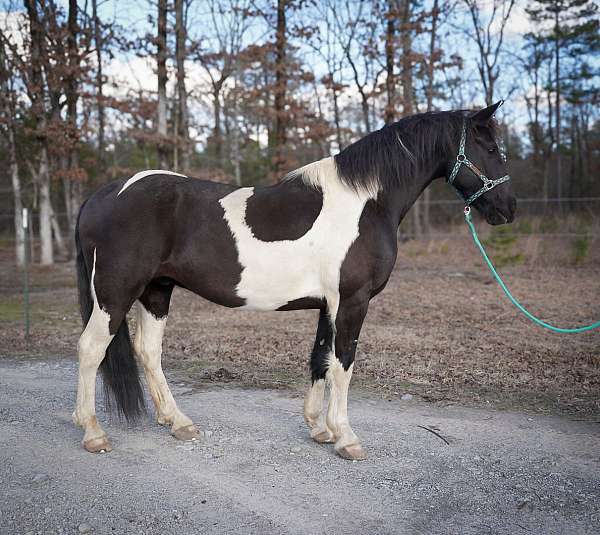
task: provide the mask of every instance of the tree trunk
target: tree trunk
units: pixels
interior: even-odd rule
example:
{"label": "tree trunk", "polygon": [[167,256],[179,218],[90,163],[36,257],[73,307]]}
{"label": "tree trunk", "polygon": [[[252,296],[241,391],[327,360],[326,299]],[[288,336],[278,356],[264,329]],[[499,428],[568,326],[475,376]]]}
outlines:
{"label": "tree trunk", "polygon": [[10,149],[10,171],[12,183],[14,206],[15,249],[16,264],[20,266],[24,265],[25,259],[25,230],[23,227],[23,220],[22,215],[23,207],[21,191],[21,187],[18,164],[13,152],[12,146]]}
{"label": "tree trunk", "polygon": [[16,145],[15,120],[16,112],[15,98],[16,94],[13,88],[13,79],[10,72],[7,60],[4,44],[0,42],[0,88],[1,92],[0,96],[0,100],[5,117],[3,117],[6,127],[9,162],[9,171],[11,178],[13,195],[14,213],[15,245],[15,256],[17,265],[22,266],[25,260],[25,231],[23,227],[22,212],[23,206]]}
{"label": "tree trunk", "polygon": [[54,263],[54,254],[52,238],[51,217],[51,187],[48,161],[46,112],[44,104],[44,80],[42,72],[42,53],[44,34],[44,29],[40,21],[36,3],[31,0],[24,0],[28,15],[30,34],[31,91],[32,109],[36,133],[40,140],[40,160],[39,171],[36,177],[39,199],[39,231],[41,252],[40,261],[42,265],[49,265]]}
{"label": "tree trunk", "polygon": [[402,71],[403,107],[404,116],[409,115],[413,113],[413,76],[412,53],[412,29],[411,25],[412,5],[412,0],[402,0],[401,9],[401,37],[402,59]]}
{"label": "tree trunk", "polygon": [[39,207],[39,218],[40,254],[40,263],[43,265],[50,265],[54,263],[54,255],[52,235],[52,216],[51,195],[49,169],[48,158],[46,147],[42,145],[40,159],[40,164],[37,181],[38,183]]}
{"label": "tree trunk", "polygon": [[[9,166],[12,184],[14,205],[15,248],[17,265],[22,266],[25,260],[25,230],[23,226],[22,212],[23,208],[21,189],[21,184],[17,157],[15,135],[14,130],[13,115],[9,119],[8,130],[9,160]],[[13,112],[12,108],[9,112],[11,116]]]}
{"label": "tree trunk", "polygon": [[283,172],[285,165],[284,149],[287,138],[287,120],[285,107],[286,101],[287,79],[286,57],[287,39],[286,14],[287,0],[277,0],[277,15],[275,47],[276,51],[275,68],[275,101],[274,105],[275,109],[274,157],[273,168],[277,177]]}
{"label": "tree trunk", "polygon": [[[77,123],[77,103],[79,97],[77,79],[79,73],[80,63],[77,39],[78,32],[77,15],[77,0],[69,0],[67,45],[68,51],[68,61],[69,67],[66,86],[67,119],[69,132],[68,161],[69,175],[67,179],[70,183],[70,196],[66,205],[70,236],[74,237],[76,223],[78,211],[82,201],[81,186],[82,175],[79,167],[78,148],[79,135]],[[70,239],[71,245],[68,249],[74,254],[74,240]]]}
{"label": "tree trunk", "polygon": [[431,15],[431,30],[429,48],[429,59],[427,65],[427,90],[426,94],[427,102],[427,110],[428,112],[433,110],[433,98],[434,76],[435,50],[437,34],[437,25],[439,14],[439,0],[434,0]]}
{"label": "tree trunk", "polygon": [[167,168],[168,151],[166,147],[167,129],[167,100],[166,87],[168,78],[166,65],[167,59],[167,0],[158,0],[158,22],[157,45],[157,71],[158,93],[157,120],[157,131],[158,141],[157,145],[158,159],[158,166],[162,169]]}
{"label": "tree trunk", "polygon": [[241,165],[240,142],[239,127],[238,123],[237,116],[234,116],[234,120],[232,136],[231,150],[235,184],[241,187]]}
{"label": "tree trunk", "polygon": [[51,202],[50,203],[49,207],[50,213],[50,217],[52,232],[53,237],[56,243],[58,249],[61,254],[66,255],[68,254],[67,248],[65,242],[60,226],[59,222]]}
{"label": "tree trunk", "polygon": [[98,151],[100,167],[103,170],[105,162],[104,160],[105,140],[105,109],[103,91],[103,76],[102,53],[103,42],[101,32],[101,24],[97,12],[97,0],[92,0],[92,9],[93,23],[94,39],[96,50],[96,55],[97,67],[95,79],[96,91],[96,100],[98,123]]}
{"label": "tree trunk", "polygon": [[555,68],[556,90],[555,110],[556,126],[556,177],[557,197],[559,200],[559,211],[562,211],[562,204],[560,200],[562,196],[561,155],[561,114],[560,97],[561,93],[560,82],[560,45],[559,10],[555,8]]}
{"label": "tree trunk", "polygon": [[[412,0],[402,0],[400,17],[401,23],[400,29],[401,29],[402,66],[401,79],[402,77],[403,103],[403,116],[411,115],[414,110],[413,103],[414,99],[413,80],[412,49],[412,27],[411,22]],[[421,199],[417,199],[412,208],[413,232],[416,237],[422,236],[421,208]]]}
{"label": "tree trunk", "polygon": [[395,22],[397,15],[395,8],[396,0],[388,0],[388,10],[387,14],[385,50],[386,66],[386,84],[387,102],[384,113],[384,120],[385,124],[389,124],[395,121],[395,76],[394,71],[395,49]]}
{"label": "tree trunk", "polygon": [[185,70],[186,45],[187,33],[186,22],[184,16],[184,0],[175,0],[176,28],[176,53],[177,75],[177,93],[178,97],[177,101],[177,145],[181,150],[181,166],[184,172],[189,170],[191,155],[191,146],[189,138],[189,125],[187,95],[185,80],[186,75]]}
{"label": "tree trunk", "polygon": [[[437,24],[439,16],[439,0],[434,0],[431,15],[431,30],[429,48],[429,58],[427,64],[427,90],[426,94],[427,102],[427,107],[426,111],[429,112],[433,110],[434,69],[435,59],[436,43],[437,33]],[[431,231],[430,209],[431,199],[431,192],[430,188],[425,188],[423,200],[424,201],[423,220],[424,232],[428,235]]]}
{"label": "tree trunk", "polygon": [[232,123],[231,150],[231,158],[233,166],[235,184],[241,187],[241,155],[240,130],[238,118],[239,114],[237,93],[238,85],[238,72],[237,69],[234,73],[234,86],[233,90],[234,94],[232,110]]}
{"label": "tree trunk", "polygon": [[[553,106],[552,103],[551,92],[549,89],[546,94],[547,96],[547,115],[548,119],[547,130],[550,139],[545,152],[546,152],[544,160],[544,175],[543,196],[546,201],[544,207],[545,212],[548,208],[548,199],[550,196],[550,179],[549,181],[550,166],[552,155],[552,151],[554,144]],[[551,88],[551,75],[549,70],[548,77],[548,87]]]}
{"label": "tree trunk", "polygon": [[338,146],[338,151],[342,151],[343,147],[340,122],[340,113],[339,108],[337,88],[334,81],[332,76],[332,88],[334,111],[334,120],[336,132],[336,139]]}
{"label": "tree trunk", "polygon": [[213,83],[213,109],[214,119],[213,138],[213,142],[215,149],[215,154],[216,162],[219,167],[222,167],[223,163],[222,161],[223,157],[223,141],[221,121],[221,102],[220,98],[221,87],[221,83]]}
{"label": "tree trunk", "polygon": [[534,44],[533,77],[533,88],[534,92],[533,101],[533,122],[532,129],[534,176],[537,184],[543,182],[543,192],[544,208],[547,204],[548,197],[547,184],[547,179],[543,171],[545,164],[542,143],[543,140],[542,129],[540,122],[540,100],[541,100],[539,79],[540,63],[539,54],[537,49],[537,45]]}

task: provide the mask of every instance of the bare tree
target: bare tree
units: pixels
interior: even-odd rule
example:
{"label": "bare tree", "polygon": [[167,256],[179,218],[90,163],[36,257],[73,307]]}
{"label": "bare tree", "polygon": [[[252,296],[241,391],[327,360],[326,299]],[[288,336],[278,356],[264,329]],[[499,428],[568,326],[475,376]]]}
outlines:
{"label": "bare tree", "polygon": [[3,41],[0,42],[0,117],[8,146],[9,166],[13,195],[14,211],[15,251],[17,265],[23,265],[25,260],[25,232],[23,227],[22,212],[23,207],[21,182],[19,172],[15,123],[16,111],[16,93],[14,87],[14,82],[12,74],[8,67],[7,52]]}
{"label": "bare tree", "polygon": [[70,235],[74,236],[77,214],[82,201],[82,182],[86,177],[85,172],[79,167],[79,131],[77,123],[77,105],[79,98],[78,80],[80,76],[80,55],[78,41],[77,0],[69,0],[67,31],[67,65],[65,80],[65,92],[67,111],[67,158],[68,172],[64,178],[65,204],[70,231]]}
{"label": "bare tree", "polygon": [[52,238],[52,218],[53,212],[51,202],[51,187],[49,167],[46,111],[44,104],[44,80],[42,67],[43,61],[42,55],[44,48],[44,28],[38,12],[36,2],[29,0],[25,0],[25,6],[27,11],[29,23],[30,53],[30,69],[29,76],[30,88],[29,95],[32,105],[32,117],[40,142],[40,153],[38,170],[35,174],[38,188],[39,202],[39,232],[41,247],[40,263],[44,265],[54,264],[54,252]]}
{"label": "bare tree", "polygon": [[286,96],[288,80],[287,63],[286,57],[287,53],[287,22],[286,13],[288,0],[277,0],[277,15],[275,45],[275,86],[274,90],[275,102],[274,157],[273,165],[275,174],[278,175],[284,170],[285,162],[285,158],[283,154],[287,137],[287,125],[288,121],[287,114],[285,107],[286,103]]}
{"label": "bare tree", "polygon": [[529,121],[529,133],[532,145],[533,168],[532,172],[536,182],[542,182],[542,196],[546,203],[549,196],[549,185],[547,169],[547,161],[550,156],[551,146],[544,141],[544,130],[541,123],[542,103],[544,84],[542,69],[545,62],[548,58],[548,53],[544,48],[544,43],[532,34],[527,34],[526,56],[522,58],[516,55],[514,59],[520,63],[524,82],[523,93],[526,104]]}
{"label": "bare tree", "polygon": [[468,9],[472,24],[472,31],[467,34],[475,41],[478,51],[478,70],[485,93],[486,105],[493,104],[494,98],[495,86],[499,76],[500,58],[504,41],[505,28],[516,0],[493,0],[491,12],[486,24],[482,19],[482,0],[463,0]]}
{"label": "bare tree", "polygon": [[384,123],[389,124],[395,120],[396,104],[396,83],[394,70],[395,62],[396,40],[396,21],[398,17],[397,0],[387,0],[386,25],[385,54],[386,82],[385,80],[387,99],[386,106],[384,112]]}
{"label": "bare tree", "polygon": [[205,0],[210,17],[210,23],[205,25],[194,46],[196,50],[196,58],[204,69],[210,81],[210,94],[213,111],[213,125],[211,142],[219,165],[223,166],[223,137],[222,114],[223,93],[227,82],[238,66],[239,57],[243,47],[244,39],[250,25],[249,8],[250,0],[226,0],[222,2],[215,0]]}
{"label": "bare tree", "polygon": [[366,2],[360,1],[345,0],[344,2],[331,2],[339,45],[343,51],[346,62],[350,69],[353,81],[359,95],[365,134],[372,130],[371,111],[371,98],[375,94],[379,78],[385,69],[380,67],[376,60],[380,55],[377,49],[379,21],[373,20],[374,14],[364,13]]}
{"label": "bare tree", "polygon": [[104,167],[105,137],[105,111],[104,92],[103,59],[102,55],[104,43],[102,35],[102,26],[98,15],[97,6],[97,0],[92,0],[92,19],[96,59],[97,67],[96,65],[95,87],[96,93],[95,97],[97,110],[98,130],[98,155],[101,167]]}
{"label": "bare tree", "polygon": [[[427,86],[426,93],[426,111],[429,112],[433,111],[434,82],[435,62],[437,54],[436,50],[437,46],[436,41],[437,41],[438,21],[440,13],[439,0],[434,0],[430,15],[431,21],[429,46],[426,67]],[[423,214],[424,232],[429,235],[431,225],[430,216],[431,190],[426,188],[423,195],[424,207]]]}
{"label": "bare tree", "polygon": [[334,2],[326,1],[315,4],[315,20],[311,23],[317,27],[323,20],[324,24],[323,32],[315,32],[313,38],[307,41],[313,50],[324,62],[327,67],[327,74],[321,78],[321,83],[331,94],[333,118],[337,148],[341,151],[344,145],[342,137],[340,102],[340,97],[346,86],[341,79],[344,57],[344,53],[338,43],[338,36],[334,20],[335,6]]}
{"label": "bare tree", "polygon": [[158,163],[160,168],[167,168],[168,152],[166,145],[167,135],[167,93],[166,88],[168,79],[167,70],[167,0],[158,0],[158,10],[156,47],[157,74],[158,90],[157,121],[158,147]]}
{"label": "bare tree", "polygon": [[175,168],[178,164],[177,152],[180,147],[182,157],[181,166],[186,172],[190,167],[191,148],[192,148],[189,138],[188,95],[185,82],[186,75],[185,67],[187,32],[186,19],[184,10],[185,0],[175,0],[176,27],[175,25],[176,40],[177,91],[177,142],[175,145]]}
{"label": "bare tree", "polygon": [[403,95],[403,112],[405,116],[414,113],[414,108],[413,103],[415,98],[413,84],[413,52],[412,45],[414,30],[414,25],[412,20],[414,0],[400,0],[399,12],[400,18],[400,35],[402,55],[401,58],[401,76]]}

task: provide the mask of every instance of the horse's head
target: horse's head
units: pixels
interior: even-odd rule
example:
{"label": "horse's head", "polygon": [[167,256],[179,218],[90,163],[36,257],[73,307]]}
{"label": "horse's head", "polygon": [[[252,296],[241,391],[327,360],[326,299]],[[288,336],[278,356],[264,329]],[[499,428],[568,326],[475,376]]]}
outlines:
{"label": "horse's head", "polygon": [[449,172],[448,182],[454,186],[469,205],[475,207],[485,218],[489,224],[498,225],[513,221],[516,208],[516,199],[512,193],[507,169],[504,148],[497,134],[497,127],[492,116],[503,101],[495,104],[466,116],[463,122],[460,142],[448,165]]}

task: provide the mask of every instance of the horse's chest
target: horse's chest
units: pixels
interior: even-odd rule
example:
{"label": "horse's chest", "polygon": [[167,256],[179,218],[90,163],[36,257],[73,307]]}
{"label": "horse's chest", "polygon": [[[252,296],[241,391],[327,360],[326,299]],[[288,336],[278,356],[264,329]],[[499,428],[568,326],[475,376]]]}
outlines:
{"label": "horse's chest", "polygon": [[322,209],[309,230],[301,237],[293,240],[263,241],[255,237],[245,218],[246,201],[253,193],[253,188],[242,188],[221,199],[220,203],[225,211],[225,219],[233,235],[242,271],[240,281],[235,290],[237,295],[246,300],[245,309],[274,310],[294,300],[305,297],[330,298],[337,296],[341,266],[351,245],[359,236],[359,221],[365,203],[351,193],[334,196],[331,192],[324,192]]}

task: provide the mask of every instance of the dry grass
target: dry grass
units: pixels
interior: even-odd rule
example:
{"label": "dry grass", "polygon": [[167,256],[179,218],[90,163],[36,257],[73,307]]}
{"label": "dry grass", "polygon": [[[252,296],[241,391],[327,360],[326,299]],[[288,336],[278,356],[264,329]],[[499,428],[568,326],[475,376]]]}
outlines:
{"label": "dry grass", "polygon": [[[493,404],[498,407],[517,407],[545,411],[600,415],[600,332],[566,336],[541,330],[519,316],[492,281],[466,237],[432,242],[416,241],[401,244],[398,264],[386,290],[373,301],[361,336],[353,384],[389,398],[410,392],[432,401]],[[303,388],[308,377],[307,364],[317,322],[316,311],[276,313],[239,312],[214,305],[181,290],[175,292],[165,342],[165,363],[172,376],[201,386],[225,382],[263,387]],[[512,290],[535,313],[560,325],[575,325],[600,319],[600,261],[597,248],[591,247],[583,262],[575,264],[571,240],[544,240],[535,245],[537,260],[531,262],[532,238],[519,239],[510,247],[524,256],[521,264],[502,268]],[[29,347],[22,338],[20,284],[21,276],[7,260],[1,263],[2,278],[0,314],[1,356],[43,357],[73,355],[80,327],[71,264],[62,264],[50,269],[33,269],[33,329]]]}

